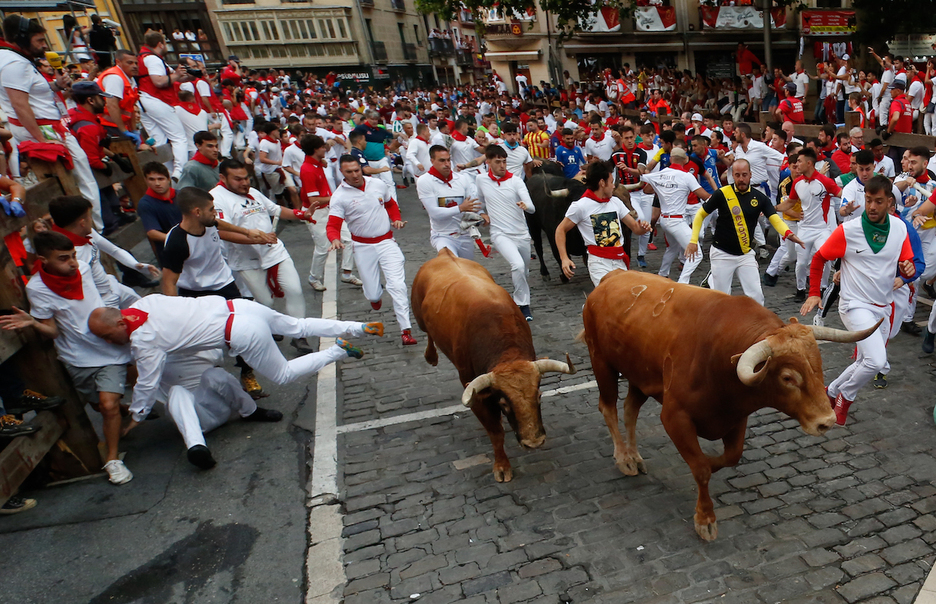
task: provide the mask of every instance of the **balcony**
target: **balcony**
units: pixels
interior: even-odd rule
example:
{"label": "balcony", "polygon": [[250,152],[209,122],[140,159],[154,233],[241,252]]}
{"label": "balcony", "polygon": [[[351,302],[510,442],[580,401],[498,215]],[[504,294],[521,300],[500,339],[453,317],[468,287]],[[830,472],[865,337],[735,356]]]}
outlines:
{"label": "balcony", "polygon": [[360,5],[363,7],[369,8],[373,8],[374,6],[374,0],[359,0]]}
{"label": "balcony", "polygon": [[381,41],[373,41],[373,53],[375,62],[380,63],[388,63],[388,57],[385,43]]}
{"label": "balcony", "polygon": [[469,65],[473,63],[474,58],[474,54],[471,50],[465,49],[459,49],[456,54],[456,58],[457,64],[462,65]]}
{"label": "balcony", "polygon": [[404,0],[391,0],[391,7],[393,10],[405,12],[406,11],[405,2]]}
{"label": "balcony", "polygon": [[403,45],[404,60],[408,62],[414,62],[418,60],[417,51],[417,47],[415,44],[407,43]]}
{"label": "balcony", "polygon": [[452,40],[440,38],[429,38],[429,52],[430,56],[450,56],[455,54],[455,48]]}

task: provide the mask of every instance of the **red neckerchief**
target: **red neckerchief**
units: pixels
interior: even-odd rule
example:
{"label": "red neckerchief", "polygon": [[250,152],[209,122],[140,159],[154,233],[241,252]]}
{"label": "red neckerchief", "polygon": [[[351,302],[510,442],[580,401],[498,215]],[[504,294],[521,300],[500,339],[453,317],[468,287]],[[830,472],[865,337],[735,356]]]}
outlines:
{"label": "red neckerchief", "polygon": [[493,175],[492,171],[489,170],[488,174],[489,178],[500,186],[500,183],[512,178],[513,174],[506,170],[504,177],[498,178]]}
{"label": "red neckerchief", "polygon": [[197,116],[204,110],[197,103],[193,102],[187,102],[179,101],[179,106],[183,108],[186,111],[195,116]]}
{"label": "red neckerchief", "polygon": [[564,141],[560,143],[562,146],[570,150],[574,149],[575,148],[575,144],[574,141],[572,145],[566,145]]}
{"label": "red neckerchief", "polygon": [[27,59],[31,63],[33,64],[34,58],[27,55],[24,50],[17,46],[7,43],[6,41],[0,40],[0,48],[4,48],[12,51],[22,56]]}
{"label": "red neckerchief", "polygon": [[128,337],[148,319],[148,313],[134,308],[129,308],[120,311],[123,319],[126,325],[125,329]]}
{"label": "red neckerchief", "polygon": [[467,140],[467,136],[464,135],[457,131],[453,131],[451,134],[454,140],[459,142]]}
{"label": "red neckerchief", "polygon": [[445,178],[432,166],[429,170],[429,174],[430,174],[440,180],[444,183],[451,188],[451,184],[450,183],[453,177],[454,173],[450,173],[449,178]]}
{"label": "red neckerchief", "polygon": [[915,178],[915,181],[919,184],[924,184],[930,181],[929,176],[927,171],[924,171],[920,178]]}
{"label": "red neckerchief", "polygon": [[77,247],[90,244],[91,240],[90,236],[82,237],[72,232],[53,224],[52,226],[52,230],[66,236]]}
{"label": "red neckerchief", "polygon": [[192,158],[192,160],[215,169],[219,164],[218,160],[210,160],[206,157],[199,152],[201,151],[196,151]]}
{"label": "red neckerchief", "polygon": [[420,136],[416,136],[417,139],[422,141],[426,143],[428,146],[429,142],[427,139],[426,139]]}
{"label": "red neckerchief", "polygon": [[606,203],[610,201],[611,197],[605,198],[601,198],[596,195],[594,191],[586,189],[585,193],[581,197],[591,199],[600,203]]}
{"label": "red neckerchief", "polygon": [[266,134],[261,137],[260,136],[260,140],[264,140],[272,143],[279,144],[279,141],[276,140]]}
{"label": "red neckerchief", "polygon": [[[219,180],[219,181],[216,186],[219,186],[232,193],[236,195],[241,195],[229,190],[223,181]],[[254,199],[249,193],[247,194],[242,196],[242,197],[246,197],[247,199],[254,200]]]}
{"label": "red neckerchief", "polygon": [[63,298],[71,300],[83,300],[84,297],[83,292],[82,277],[80,271],[76,270],[74,275],[66,277],[47,273],[44,269],[41,261],[37,260],[32,273],[38,273],[43,283],[52,291]]}
{"label": "red neckerchief", "polygon": [[321,162],[313,156],[306,156],[305,163],[310,163],[310,164],[324,169],[327,165],[323,162]]}
{"label": "red neckerchief", "polygon": [[175,188],[171,188],[166,195],[161,195],[157,193],[150,188],[148,188],[144,194],[156,199],[172,204],[176,194]]}

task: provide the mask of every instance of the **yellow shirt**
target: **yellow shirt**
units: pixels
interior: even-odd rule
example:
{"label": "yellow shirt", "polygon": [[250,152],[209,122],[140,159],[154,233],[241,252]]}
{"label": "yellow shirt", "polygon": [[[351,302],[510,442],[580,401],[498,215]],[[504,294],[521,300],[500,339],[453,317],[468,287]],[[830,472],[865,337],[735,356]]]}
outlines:
{"label": "yellow shirt", "polygon": [[532,158],[537,159],[547,159],[549,155],[548,147],[544,148],[538,146],[549,141],[549,134],[541,130],[534,133],[530,132],[525,135],[523,139],[523,144],[527,147],[528,151]]}

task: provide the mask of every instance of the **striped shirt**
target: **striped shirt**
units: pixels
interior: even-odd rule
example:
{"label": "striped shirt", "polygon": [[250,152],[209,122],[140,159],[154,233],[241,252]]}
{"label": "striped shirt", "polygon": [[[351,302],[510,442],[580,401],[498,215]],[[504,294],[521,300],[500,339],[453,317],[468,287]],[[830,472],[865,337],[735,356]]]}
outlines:
{"label": "striped shirt", "polygon": [[542,131],[538,131],[534,133],[531,132],[526,134],[523,139],[523,144],[527,147],[530,154],[534,159],[547,159],[549,156],[549,149],[538,146],[549,141],[549,133]]}

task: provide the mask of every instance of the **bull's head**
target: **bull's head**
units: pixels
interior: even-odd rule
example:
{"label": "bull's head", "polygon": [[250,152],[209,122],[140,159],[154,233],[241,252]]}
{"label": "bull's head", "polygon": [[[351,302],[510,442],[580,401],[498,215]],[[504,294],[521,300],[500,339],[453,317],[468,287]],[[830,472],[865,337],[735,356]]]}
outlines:
{"label": "bull's head", "polygon": [[822,340],[845,343],[854,343],[869,337],[881,323],[863,331],[849,331],[799,324],[796,318],[791,318],[790,323],[774,332],[766,338],[750,346],[743,354],[734,356],[732,360],[737,362],[737,376],[748,387],[761,389],[765,400],[770,401],[769,405],[799,421],[804,432],[813,435],[822,435],[835,424],[835,416],[825,392],[821,358],[817,341]]}
{"label": "bull's head", "polygon": [[499,365],[491,372],[479,376],[468,384],[462,396],[462,403],[468,407],[472,406],[476,396],[481,397],[483,391],[487,390],[498,400],[498,404],[513,429],[520,444],[524,447],[532,449],[540,447],[545,441],[546,436],[542,421],[540,384],[541,376],[549,372],[556,372],[574,374],[576,370],[567,353],[567,362],[544,359],[533,361],[516,361]]}

